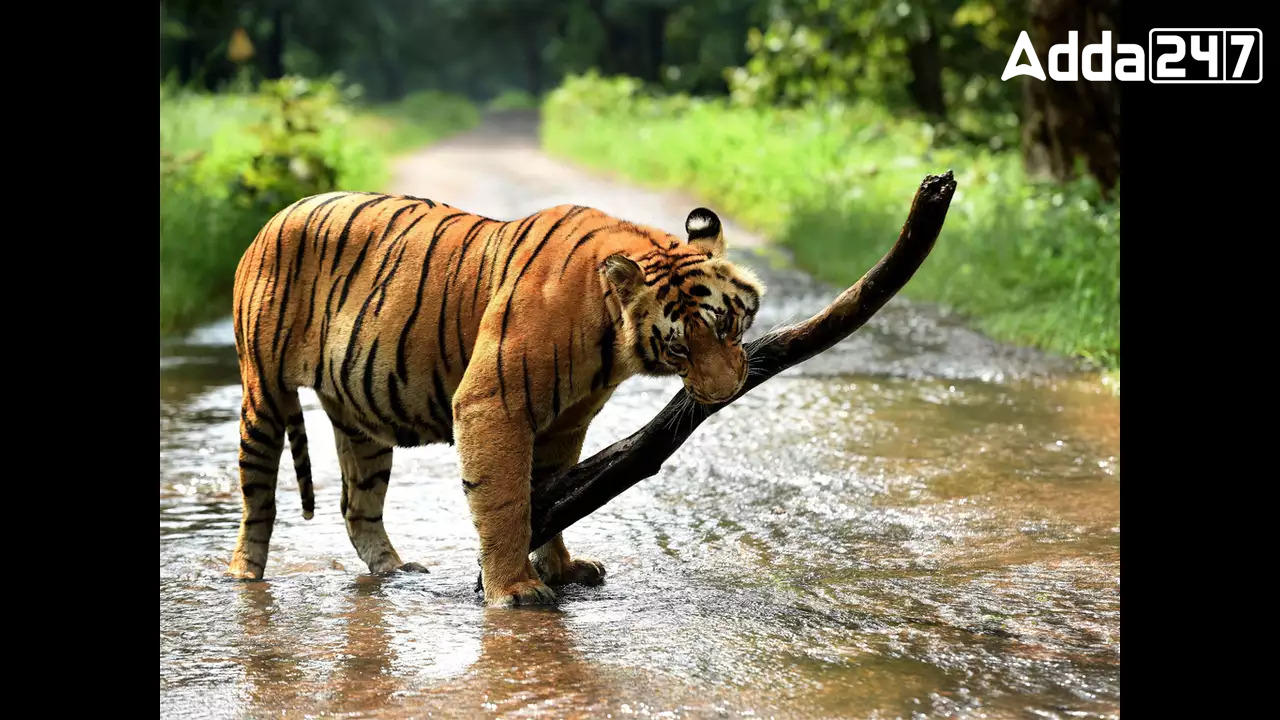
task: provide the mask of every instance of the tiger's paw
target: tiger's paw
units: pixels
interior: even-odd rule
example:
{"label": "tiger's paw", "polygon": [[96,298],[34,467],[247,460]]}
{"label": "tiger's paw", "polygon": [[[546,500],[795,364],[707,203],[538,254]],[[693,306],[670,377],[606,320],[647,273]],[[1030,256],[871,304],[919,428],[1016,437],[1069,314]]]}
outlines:
{"label": "tiger's paw", "polygon": [[601,583],[606,573],[605,567],[598,561],[585,557],[579,557],[565,562],[560,562],[547,558],[535,563],[535,567],[543,580],[550,585],[580,584],[585,585],[596,585]]}
{"label": "tiger's paw", "polygon": [[508,607],[551,604],[555,599],[556,595],[548,586],[538,579],[517,581],[491,597],[486,597],[486,604],[490,607]]}
{"label": "tiger's paw", "polygon": [[263,571],[254,567],[254,565],[240,558],[236,558],[231,563],[226,571],[226,575],[232,578],[244,580],[261,580],[263,576]]}

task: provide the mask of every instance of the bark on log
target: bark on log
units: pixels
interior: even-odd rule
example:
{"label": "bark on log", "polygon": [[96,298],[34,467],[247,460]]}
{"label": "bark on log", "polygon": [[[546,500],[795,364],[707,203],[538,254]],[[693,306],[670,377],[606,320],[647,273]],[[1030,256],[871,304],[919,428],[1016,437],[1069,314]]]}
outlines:
{"label": "bark on log", "polygon": [[531,505],[531,551],[636,483],[659,472],[662,464],[704,420],[776,374],[826,350],[858,329],[907,282],[930,252],[941,229],[956,185],[950,170],[942,176],[927,175],[917,191],[897,242],[871,270],[834,300],[827,308],[805,321],[774,330],[746,345],[751,364],[748,379],[737,395],[722,404],[706,405],[697,404],[683,389],[642,429],[559,474],[533,478]]}

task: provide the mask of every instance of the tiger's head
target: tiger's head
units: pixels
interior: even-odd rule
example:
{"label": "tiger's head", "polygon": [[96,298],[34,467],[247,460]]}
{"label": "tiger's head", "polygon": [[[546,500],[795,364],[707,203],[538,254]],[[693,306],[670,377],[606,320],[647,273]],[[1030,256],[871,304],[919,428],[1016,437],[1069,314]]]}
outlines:
{"label": "tiger's head", "polygon": [[742,345],[743,334],[752,325],[765,287],[748,269],[739,267],[725,259],[725,243],[720,219],[707,208],[693,209],[686,221],[687,243],[667,234],[666,243],[653,241],[639,254],[616,253],[604,259],[601,272],[623,306],[624,331],[644,372],[656,375],[680,375],[691,397],[702,403],[725,402],[739,391],[747,379],[748,359]]}

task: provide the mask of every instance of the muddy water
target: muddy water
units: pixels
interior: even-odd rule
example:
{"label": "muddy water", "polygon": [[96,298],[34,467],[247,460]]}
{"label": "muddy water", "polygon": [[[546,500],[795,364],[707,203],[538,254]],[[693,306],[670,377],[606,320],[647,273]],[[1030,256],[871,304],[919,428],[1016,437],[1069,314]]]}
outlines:
{"label": "muddy water", "polygon": [[[313,393],[302,391],[317,493],[316,517],[304,522],[291,469],[280,474],[277,521],[264,582],[223,579],[240,516],[235,468],[239,391],[229,320],[162,348],[160,453],[161,713],[165,717],[362,716],[393,717],[647,716],[906,717],[1117,717],[1119,712],[1119,509],[1118,400],[1092,376],[1059,359],[991,342],[937,310],[894,300],[867,328],[824,355],[766,383],[704,424],[661,471],[565,532],[569,548],[601,559],[610,572],[602,587],[564,589],[553,609],[485,610],[473,589],[477,546],[459,485],[455,451],[447,445],[397,451],[385,515],[389,534],[403,558],[428,565],[428,575],[370,576],[350,546],[339,513],[339,478],[331,431]],[[587,453],[641,426],[679,387],[675,381],[637,378],[624,384],[590,430]],[[770,287],[759,329],[809,314],[833,295],[763,252],[738,254],[761,271]]]}

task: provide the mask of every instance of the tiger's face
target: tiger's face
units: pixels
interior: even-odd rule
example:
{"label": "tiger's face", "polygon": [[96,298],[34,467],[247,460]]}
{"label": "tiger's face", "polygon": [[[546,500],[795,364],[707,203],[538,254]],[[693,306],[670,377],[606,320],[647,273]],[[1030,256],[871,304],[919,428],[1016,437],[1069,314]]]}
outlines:
{"label": "tiger's face", "polygon": [[765,286],[747,269],[738,267],[724,258],[725,246],[720,222],[713,212],[700,207],[690,214],[685,225],[690,239],[685,244],[670,236],[665,251],[658,242],[647,252],[634,258],[617,253],[604,261],[604,275],[623,302],[625,330],[644,373],[681,376],[689,393],[701,403],[724,402],[737,393],[747,379],[748,361],[741,339],[755,318]]}

